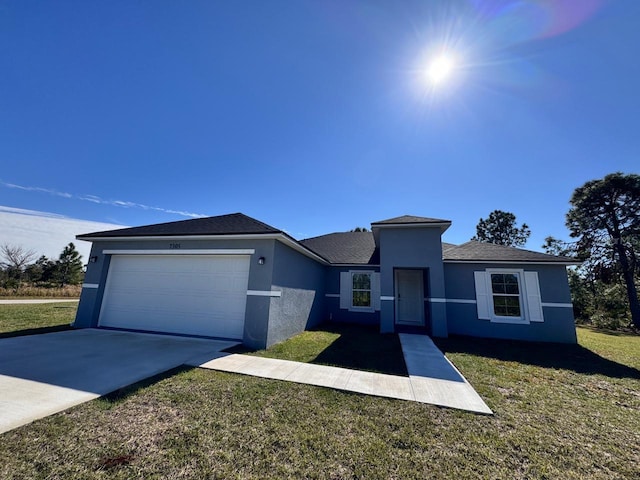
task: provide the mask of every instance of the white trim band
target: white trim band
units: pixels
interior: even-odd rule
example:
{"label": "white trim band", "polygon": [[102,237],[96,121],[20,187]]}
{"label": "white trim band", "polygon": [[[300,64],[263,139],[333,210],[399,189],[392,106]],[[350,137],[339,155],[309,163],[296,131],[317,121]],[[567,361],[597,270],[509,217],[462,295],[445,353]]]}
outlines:
{"label": "white trim band", "polygon": [[543,302],[540,304],[544,307],[566,308],[573,308],[573,304],[571,303],[551,303]]}
{"label": "white trim band", "polygon": [[446,302],[449,303],[470,304],[477,304],[477,301],[473,299],[446,299]]}
{"label": "white trim band", "polygon": [[99,284],[89,283],[83,283],[82,286],[82,288],[86,288],[95,289],[99,288]]}
{"label": "white trim band", "polygon": [[268,291],[252,290],[248,290],[247,293],[248,296],[253,296],[274,297],[281,297],[282,295],[282,291]]}
{"label": "white trim band", "polygon": [[330,298],[340,298],[340,294],[335,294],[327,293],[326,295],[325,293],[325,297]]}
{"label": "white trim band", "polygon": [[121,255],[250,255],[255,253],[255,249],[173,249],[151,249],[147,250],[104,250],[102,254]]}
{"label": "white trim band", "polygon": [[470,304],[477,304],[476,300],[470,299],[458,299],[438,298],[425,298],[425,301],[429,301],[433,303],[449,303]]}
{"label": "white trim band", "polygon": [[382,296],[380,297],[381,301],[391,301],[395,300],[394,296]]}

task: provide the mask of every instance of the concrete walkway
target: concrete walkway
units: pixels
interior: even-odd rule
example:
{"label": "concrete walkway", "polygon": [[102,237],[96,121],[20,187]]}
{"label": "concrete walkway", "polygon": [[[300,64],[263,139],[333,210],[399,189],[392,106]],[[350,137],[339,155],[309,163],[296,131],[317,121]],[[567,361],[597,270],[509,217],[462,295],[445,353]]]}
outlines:
{"label": "concrete walkway", "polygon": [[383,397],[420,402],[485,414],[493,413],[471,386],[427,336],[419,335],[401,334],[400,337],[409,377],[390,375],[342,368],[236,354],[219,353],[217,358],[201,362],[196,359],[187,362],[191,366],[325,387]]}
{"label": "concrete walkway", "polygon": [[74,302],[79,302],[79,299],[75,298],[76,299],[0,299],[0,305],[11,304],[44,304],[51,303]]}

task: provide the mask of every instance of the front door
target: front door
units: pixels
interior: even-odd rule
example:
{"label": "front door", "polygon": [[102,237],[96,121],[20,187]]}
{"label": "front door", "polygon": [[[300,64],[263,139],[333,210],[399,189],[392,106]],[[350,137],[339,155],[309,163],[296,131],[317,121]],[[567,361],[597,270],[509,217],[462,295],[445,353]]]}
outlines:
{"label": "front door", "polygon": [[423,274],[423,270],[403,270],[399,269],[395,271],[396,305],[396,323],[406,325],[423,326],[425,322],[424,305],[424,295]]}

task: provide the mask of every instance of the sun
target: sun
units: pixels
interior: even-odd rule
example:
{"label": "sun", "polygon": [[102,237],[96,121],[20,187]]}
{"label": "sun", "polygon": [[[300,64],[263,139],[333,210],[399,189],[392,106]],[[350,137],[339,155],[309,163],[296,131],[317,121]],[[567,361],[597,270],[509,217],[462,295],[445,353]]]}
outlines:
{"label": "sun", "polygon": [[432,59],[427,68],[426,73],[427,78],[432,85],[436,86],[444,84],[452,78],[456,65],[455,59],[450,55],[446,54],[442,54]]}

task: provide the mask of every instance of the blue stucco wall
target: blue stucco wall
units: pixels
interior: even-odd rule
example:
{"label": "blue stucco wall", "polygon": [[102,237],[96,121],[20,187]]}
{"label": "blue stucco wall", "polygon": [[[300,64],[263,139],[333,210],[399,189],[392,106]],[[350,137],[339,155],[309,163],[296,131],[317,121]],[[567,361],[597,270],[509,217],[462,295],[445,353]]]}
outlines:
{"label": "blue stucco wall", "polygon": [[281,291],[281,297],[264,298],[269,302],[268,332],[265,347],[271,346],[307,329],[317,326],[326,319],[325,301],[325,269],[324,265],[277,241],[274,246],[274,261],[272,281],[272,290]]}
{"label": "blue stucco wall", "polygon": [[[484,337],[567,343],[576,343],[576,332],[572,308],[560,306],[545,306],[544,303],[571,304],[570,291],[567,278],[566,267],[562,265],[491,264],[444,263],[447,305],[448,333]],[[498,323],[478,319],[476,303],[458,303],[454,300],[476,300],[474,277],[474,271],[483,271],[488,268],[512,268],[538,272],[538,277],[544,318],[544,322],[533,322],[526,324],[514,324]]]}
{"label": "blue stucco wall", "polygon": [[[440,227],[433,227],[391,228],[380,228],[376,234],[379,240],[380,252],[381,296],[395,296],[394,281],[394,268],[415,268],[428,269],[429,275],[429,296],[433,298],[444,298],[445,292],[444,272],[442,260],[441,233]],[[430,310],[426,316],[431,321],[430,330],[433,336],[446,337],[448,332],[447,325],[447,305],[443,303],[428,303]],[[382,301],[381,316],[381,332],[393,332],[395,328],[395,310],[394,301]]]}
{"label": "blue stucco wall", "polygon": [[327,320],[332,322],[358,324],[363,325],[374,325],[378,326],[380,323],[380,311],[368,312],[356,312],[340,308],[340,273],[355,270],[370,271],[379,272],[379,268],[366,265],[361,266],[327,267],[325,277],[325,292],[331,296],[325,297],[326,313]]}

